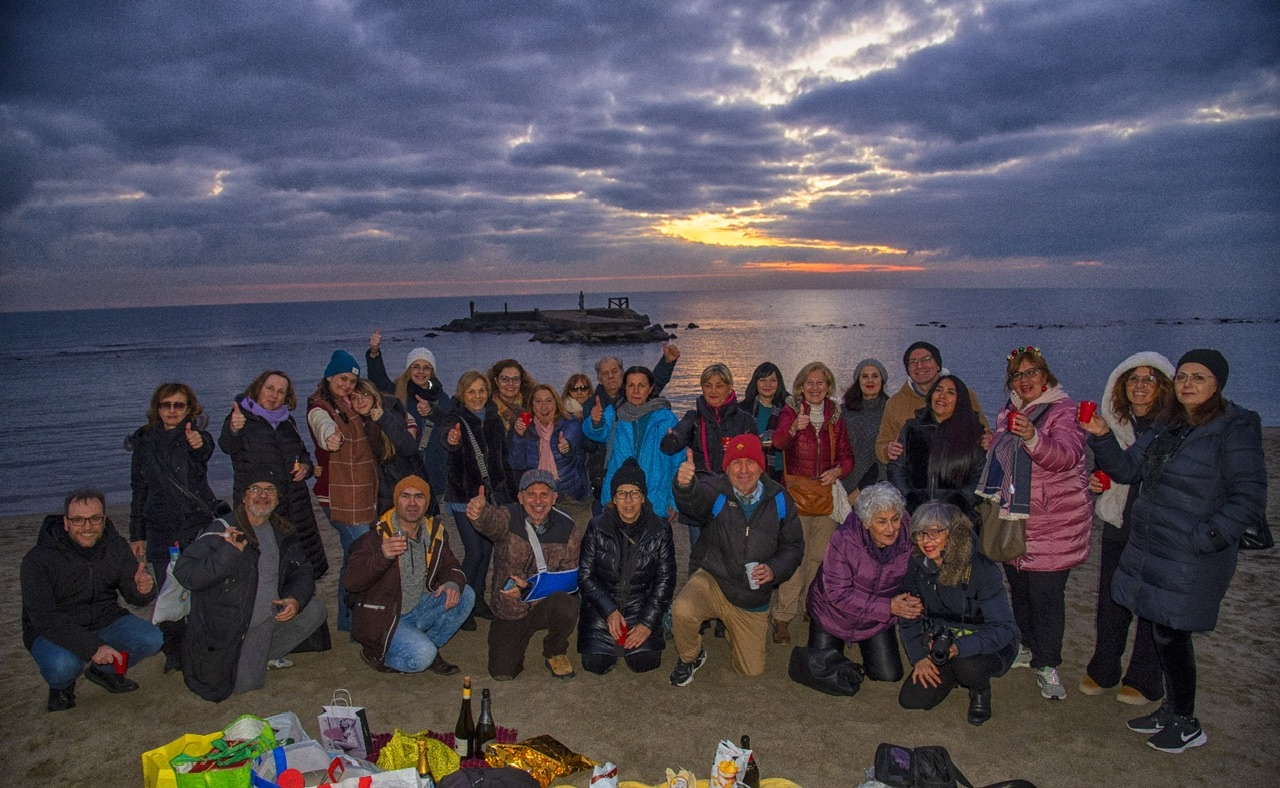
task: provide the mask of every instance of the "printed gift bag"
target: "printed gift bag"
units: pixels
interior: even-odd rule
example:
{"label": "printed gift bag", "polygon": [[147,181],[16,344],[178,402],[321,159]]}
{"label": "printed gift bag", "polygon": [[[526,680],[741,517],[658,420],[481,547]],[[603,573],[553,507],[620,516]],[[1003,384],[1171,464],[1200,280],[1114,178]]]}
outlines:
{"label": "printed gift bag", "polygon": [[318,718],[320,733],[320,742],[326,749],[352,756],[361,760],[367,760],[372,747],[369,725],[364,707],[353,706],[349,691],[345,689],[336,689],[330,705],[324,706]]}

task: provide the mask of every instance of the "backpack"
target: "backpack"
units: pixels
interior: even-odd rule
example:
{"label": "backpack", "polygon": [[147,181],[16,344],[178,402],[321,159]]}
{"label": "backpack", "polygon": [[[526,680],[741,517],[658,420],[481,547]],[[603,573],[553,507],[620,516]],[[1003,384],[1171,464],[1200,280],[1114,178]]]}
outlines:
{"label": "backpack", "polygon": [[[876,749],[873,775],[875,780],[893,788],[955,788],[959,785],[974,788],[972,784],[953,763],[945,747],[931,746],[910,748],[881,742]],[[991,784],[985,788],[1035,788],[1034,784],[1024,780],[1016,779]]]}

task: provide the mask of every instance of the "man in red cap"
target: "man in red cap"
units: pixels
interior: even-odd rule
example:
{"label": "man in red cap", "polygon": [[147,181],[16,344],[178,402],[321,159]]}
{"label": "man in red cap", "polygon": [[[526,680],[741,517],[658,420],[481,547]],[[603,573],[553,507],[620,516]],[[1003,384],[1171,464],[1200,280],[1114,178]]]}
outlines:
{"label": "man in red cap", "polygon": [[697,520],[707,522],[691,558],[695,570],[672,604],[672,628],[678,660],[669,680],[675,686],[686,686],[707,658],[699,630],[702,621],[716,617],[725,623],[735,671],[748,676],[764,673],[770,596],[777,585],[789,579],[801,563],[804,550],[802,528],[795,507],[780,485],[762,473],[765,463],[760,440],[754,433],[730,437],[724,449],[723,474],[709,487],[696,483],[692,453],[687,453],[672,485],[679,511]]}

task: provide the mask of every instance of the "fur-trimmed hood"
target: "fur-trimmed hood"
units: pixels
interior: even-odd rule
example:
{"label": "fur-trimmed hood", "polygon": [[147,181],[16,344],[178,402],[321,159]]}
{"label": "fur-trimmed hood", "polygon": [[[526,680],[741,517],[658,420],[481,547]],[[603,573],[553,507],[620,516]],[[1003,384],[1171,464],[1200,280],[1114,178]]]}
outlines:
{"label": "fur-trimmed hood", "polygon": [[942,562],[939,568],[939,584],[945,586],[957,586],[969,581],[972,570],[971,566],[974,544],[972,528],[965,523],[951,527],[948,537],[947,546],[942,557]]}
{"label": "fur-trimmed hood", "polygon": [[[1174,365],[1162,354],[1152,351],[1141,351],[1130,356],[1120,363],[1111,373],[1100,397],[1098,411],[1114,435],[1121,448],[1127,448],[1133,444],[1136,437],[1132,422],[1128,421],[1122,423],[1114,408],[1112,393],[1122,375],[1139,366],[1147,366],[1159,370],[1172,379],[1175,371]],[[1095,506],[1095,513],[1105,522],[1118,528],[1122,523],[1124,509],[1130,486],[1113,482],[1112,486],[1098,497]]]}

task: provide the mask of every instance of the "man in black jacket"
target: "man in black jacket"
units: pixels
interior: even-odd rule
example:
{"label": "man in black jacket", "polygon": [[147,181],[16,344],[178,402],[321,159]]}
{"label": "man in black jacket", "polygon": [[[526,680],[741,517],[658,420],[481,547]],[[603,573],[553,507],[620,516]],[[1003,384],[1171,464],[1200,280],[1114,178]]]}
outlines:
{"label": "man in black jacket", "polygon": [[708,521],[690,559],[696,568],[672,605],[672,628],[678,660],[669,680],[676,686],[688,685],[707,658],[699,630],[702,621],[716,617],[724,622],[732,651],[734,670],[745,676],[764,673],[769,602],[772,591],[796,572],[804,553],[803,533],[795,506],[777,483],[762,473],[765,462],[759,437],[749,434],[731,437],[724,448],[724,474],[710,487],[697,483],[691,449],[672,483],[678,509],[692,519]]}
{"label": "man in black jacket", "polygon": [[114,694],[137,690],[138,684],[113,668],[116,664],[136,663],[160,651],[164,638],[157,627],[129,613],[118,603],[118,594],[135,607],[148,604],[155,596],[155,582],[142,563],[137,562],[128,544],[105,516],[105,499],[100,490],[85,488],[70,492],[64,503],[64,515],[46,517],[35,547],[24,557],[21,567],[22,618],[24,643],[37,663],[42,677],[49,684],[48,711],[60,711],[75,707],[75,684],[80,674]]}

